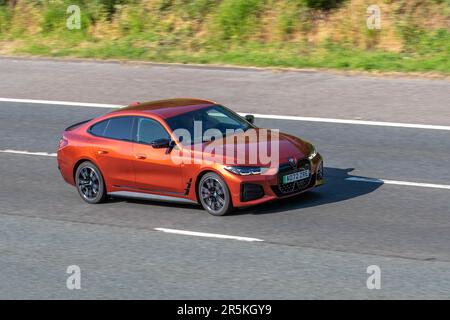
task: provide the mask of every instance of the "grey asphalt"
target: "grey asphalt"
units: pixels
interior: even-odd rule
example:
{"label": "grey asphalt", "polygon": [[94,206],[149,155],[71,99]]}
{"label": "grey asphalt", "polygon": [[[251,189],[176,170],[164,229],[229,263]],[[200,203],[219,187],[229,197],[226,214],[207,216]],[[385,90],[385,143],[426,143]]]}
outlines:
{"label": "grey asphalt", "polygon": [[[439,299],[448,298],[450,275],[448,262],[408,260],[263,243],[245,243],[224,240],[191,238],[157,233],[148,230],[99,224],[72,223],[35,218],[1,215],[0,249],[1,253],[0,298],[61,299],[175,299],[265,299],[376,298],[387,299],[392,297],[417,299],[422,297]],[[382,290],[367,290],[366,285],[366,267],[373,264],[379,265],[382,271]],[[66,268],[70,265],[78,265],[81,269],[81,290],[66,290]]]}
{"label": "grey asphalt", "polygon": [[[210,216],[198,207],[119,199],[97,206],[84,204],[74,189],[63,182],[56,167],[56,158],[6,154],[0,154],[2,178],[0,186],[0,238],[2,257],[0,261],[0,298],[256,298],[307,298],[450,298],[450,228],[448,190],[386,185],[345,181],[350,176],[446,184],[449,180],[449,134],[441,131],[311,123],[292,121],[257,120],[258,125],[282,130],[305,138],[316,144],[326,160],[327,184],[321,188],[293,199],[240,210],[235,215],[219,218]],[[109,110],[92,108],[0,103],[0,149],[54,152],[62,129],[75,122],[102,114]],[[164,234],[153,230],[159,227],[260,238],[265,243],[250,243]],[[76,292],[65,289],[65,268],[73,263],[81,266],[85,279],[82,291]],[[382,268],[382,289],[374,291],[366,289],[366,267],[373,264]]]}
{"label": "grey asphalt", "polygon": [[[450,299],[450,209],[449,190],[377,184],[345,181],[349,176],[441,184],[450,184],[450,134],[445,131],[256,119],[261,127],[275,128],[304,138],[315,144],[326,159],[327,184],[323,187],[292,199],[241,210],[230,216],[219,218],[210,216],[198,207],[119,199],[95,206],[84,204],[73,187],[64,183],[57,169],[56,158],[0,153],[0,298],[61,298],[216,299],[275,299],[403,298]],[[227,69],[126,65],[84,62],[62,62],[4,59],[0,58],[0,97],[112,103],[176,96],[199,96],[218,100],[238,111],[268,113],[435,124],[450,124],[447,107],[449,100],[449,82],[442,81],[349,77],[320,73],[283,73]],[[0,102],[0,150],[8,149],[55,153],[61,131],[68,125],[103,114],[108,109]],[[262,244],[159,233],[154,228],[169,228],[261,238]],[[82,268],[82,291],[71,291],[65,288],[67,266],[76,264]],[[382,290],[368,290],[366,267],[377,264],[382,270]],[[288,107],[287,100],[300,100],[306,108]],[[381,103],[371,99],[383,93]]]}
{"label": "grey asphalt", "polygon": [[127,104],[134,101],[145,101],[177,97],[195,97],[215,100],[238,111],[255,113],[321,117],[330,118],[356,119],[443,125],[450,125],[450,81],[444,80],[385,78],[362,76],[349,76],[329,73],[309,72],[284,72],[267,70],[183,67],[178,66],[83,62],[68,62],[37,59],[13,59],[0,57],[0,97],[75,101],[120,104]]}

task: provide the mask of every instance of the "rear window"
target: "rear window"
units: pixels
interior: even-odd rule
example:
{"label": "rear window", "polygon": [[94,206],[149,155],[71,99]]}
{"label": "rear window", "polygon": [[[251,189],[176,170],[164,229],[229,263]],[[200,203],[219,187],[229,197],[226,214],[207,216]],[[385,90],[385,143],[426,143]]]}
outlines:
{"label": "rear window", "polygon": [[92,126],[89,132],[94,135],[97,136],[119,140],[123,140],[130,141],[132,140],[132,131],[133,117],[119,117],[103,121]]}
{"label": "rear window", "polygon": [[89,132],[94,135],[99,136],[104,136],[104,133],[107,125],[109,121],[108,119],[107,121],[103,121],[99,123],[96,124],[90,128]]}

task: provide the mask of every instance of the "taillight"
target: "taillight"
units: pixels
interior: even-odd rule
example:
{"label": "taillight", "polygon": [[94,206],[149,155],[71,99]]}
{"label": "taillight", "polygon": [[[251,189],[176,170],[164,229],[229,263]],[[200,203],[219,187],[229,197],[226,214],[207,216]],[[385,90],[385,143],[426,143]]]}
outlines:
{"label": "taillight", "polygon": [[61,138],[59,142],[58,149],[61,149],[68,145],[68,140],[63,137],[64,138]]}

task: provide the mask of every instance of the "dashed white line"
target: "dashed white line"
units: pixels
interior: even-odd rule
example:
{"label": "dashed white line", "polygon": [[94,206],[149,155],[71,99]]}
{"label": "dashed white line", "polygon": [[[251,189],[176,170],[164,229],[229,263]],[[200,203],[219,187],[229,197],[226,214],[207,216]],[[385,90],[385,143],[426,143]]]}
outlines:
{"label": "dashed white line", "polygon": [[38,152],[21,151],[17,150],[6,149],[4,150],[0,150],[0,154],[1,153],[18,154],[25,155],[42,156],[51,157],[56,157],[57,155],[56,153]]}
{"label": "dashed white line", "polygon": [[409,186],[414,187],[431,188],[442,189],[446,189],[450,190],[450,185],[435,184],[427,183],[419,183],[415,182],[399,181],[393,180],[375,179],[363,178],[355,177],[346,178],[347,181],[365,182],[369,183],[388,184],[392,185]]}
{"label": "dashed white line", "polygon": [[[429,183],[415,182],[403,181],[380,179],[363,178],[355,177],[349,177],[344,180],[350,181],[365,182],[371,183],[388,184],[401,186],[416,187],[426,188],[445,189],[450,190],[450,185]],[[56,153],[40,152],[34,152],[18,150],[4,149],[6,150],[0,150],[0,153],[5,153],[27,155],[33,156],[56,157]],[[166,229],[161,228],[162,229],[158,231],[162,231],[169,232],[169,230],[173,233],[177,233],[184,232],[183,234],[188,234],[186,232],[190,232],[189,234],[193,235],[194,232],[189,231],[185,231]],[[215,235],[216,239],[218,237],[227,238],[231,237],[236,238],[243,238],[223,235]],[[204,234],[207,235],[212,235],[210,234]],[[246,239],[251,239],[250,237]]]}
{"label": "dashed white line", "polygon": [[228,235],[209,233],[198,232],[182,230],[173,229],[161,228],[155,228],[154,230],[163,232],[167,233],[184,235],[202,237],[213,238],[226,239],[242,241],[253,242],[262,242],[265,241],[261,239],[245,237]]}
{"label": "dashed white line", "polygon": [[[445,189],[450,190],[450,185],[435,184],[429,183],[421,183],[415,182],[401,181],[382,179],[367,178],[353,177],[349,177],[344,180],[351,181],[373,183],[384,184],[406,186],[417,187],[430,188],[441,189]],[[40,152],[35,152],[16,150],[8,149],[0,150],[0,153],[16,154],[23,155],[39,156],[52,157],[56,157],[57,155],[56,153]],[[224,237],[230,237],[225,235],[218,235]],[[171,231],[177,231],[176,229]],[[166,230],[171,230],[169,229],[163,229]],[[162,229],[159,231],[163,231]]]}
{"label": "dashed white line", "polygon": [[59,101],[45,100],[23,99],[0,98],[0,102],[25,103],[24,104],[30,103],[28,104],[46,104],[50,105],[71,106],[87,107],[100,108],[119,108],[123,106],[119,105],[108,104],[92,103],[72,102],[64,101]]}
{"label": "dashed white line", "polygon": [[[376,121],[355,120],[330,118],[310,117],[261,114],[253,114],[257,118],[264,119],[283,120],[326,123],[345,124],[361,125],[406,128],[418,129],[450,131],[450,126],[438,125],[432,125],[409,123],[388,122]],[[65,106],[91,107],[96,108],[110,108],[108,109],[124,107],[123,105],[77,102],[59,101],[45,100],[23,99],[0,98],[0,102],[24,103],[35,104],[43,104]],[[245,115],[250,113],[238,113],[241,115]]]}

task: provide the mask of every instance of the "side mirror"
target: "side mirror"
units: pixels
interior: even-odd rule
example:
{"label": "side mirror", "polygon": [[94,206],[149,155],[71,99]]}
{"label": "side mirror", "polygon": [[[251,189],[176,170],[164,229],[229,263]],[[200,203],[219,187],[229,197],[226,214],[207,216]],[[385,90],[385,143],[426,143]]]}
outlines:
{"label": "side mirror", "polygon": [[248,123],[254,124],[255,118],[253,115],[246,115],[245,117],[246,121],[250,122]]}
{"label": "side mirror", "polygon": [[171,145],[171,140],[169,139],[158,139],[152,142],[151,141],[151,146],[156,149],[158,149],[169,148]]}

